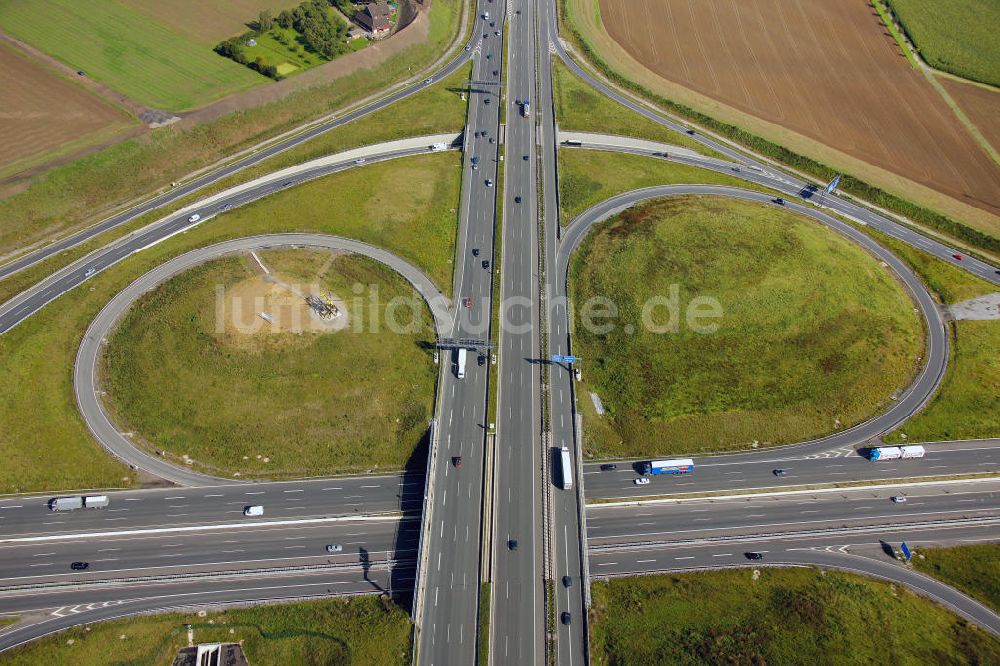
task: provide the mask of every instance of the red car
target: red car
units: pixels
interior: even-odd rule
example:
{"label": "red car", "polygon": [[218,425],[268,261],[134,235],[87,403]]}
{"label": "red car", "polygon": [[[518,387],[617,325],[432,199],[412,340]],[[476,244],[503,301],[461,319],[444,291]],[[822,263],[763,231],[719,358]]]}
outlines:
{"label": "red car", "polygon": [[464,307],[467,308],[471,308],[472,306],[472,301],[471,297],[464,297],[462,301]]}
{"label": "red car", "polygon": [[952,254],[953,258],[959,261],[963,260],[963,256],[960,254]]}
{"label": "red car", "polygon": [[462,457],[460,456],[454,456],[452,459],[453,464],[455,468],[461,468],[462,464]]}

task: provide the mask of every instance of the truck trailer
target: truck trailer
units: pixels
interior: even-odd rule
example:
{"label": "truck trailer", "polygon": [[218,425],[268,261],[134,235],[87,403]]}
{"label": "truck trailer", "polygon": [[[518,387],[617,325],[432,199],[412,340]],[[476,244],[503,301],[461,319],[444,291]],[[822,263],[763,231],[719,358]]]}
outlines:
{"label": "truck trailer", "polygon": [[569,451],[568,447],[563,446],[561,449],[560,455],[561,461],[561,481],[562,489],[567,490],[572,489],[573,470]]}
{"label": "truck trailer", "polygon": [[895,460],[898,459],[919,458],[923,457],[926,453],[923,446],[915,445],[910,446],[892,447],[875,447],[868,450],[867,457],[869,461]]}
{"label": "truck trailer", "polygon": [[467,350],[463,348],[457,350],[457,370],[456,374],[458,379],[464,379],[465,375],[467,355]]}
{"label": "truck trailer", "polygon": [[69,511],[84,508],[83,498],[79,496],[73,497],[59,497],[51,499],[48,506],[51,511]]}
{"label": "truck trailer", "polygon": [[692,459],[672,459],[670,460],[657,460],[646,462],[642,473],[655,475],[668,474],[680,474],[692,472],[694,468],[694,464]]}
{"label": "truck trailer", "polygon": [[85,508],[106,508],[110,503],[109,497],[105,495],[96,495],[92,496],[84,496],[83,500]]}

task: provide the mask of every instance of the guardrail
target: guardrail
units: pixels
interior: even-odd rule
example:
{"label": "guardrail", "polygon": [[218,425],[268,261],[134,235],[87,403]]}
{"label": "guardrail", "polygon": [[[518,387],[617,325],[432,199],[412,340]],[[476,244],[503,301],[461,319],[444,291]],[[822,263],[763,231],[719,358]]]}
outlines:
{"label": "guardrail", "polygon": [[[418,546],[418,553],[413,590],[413,595],[411,616],[413,620],[415,633],[414,647],[419,645],[419,635],[422,618],[422,606],[421,601],[426,579],[426,567],[428,558],[429,538],[428,534],[432,525],[432,513],[434,494],[434,471],[437,455],[438,443],[436,419],[430,423],[431,433],[425,476],[425,488],[422,512],[422,526]],[[414,663],[418,652],[414,649]],[[437,399],[440,400],[440,392]]]}

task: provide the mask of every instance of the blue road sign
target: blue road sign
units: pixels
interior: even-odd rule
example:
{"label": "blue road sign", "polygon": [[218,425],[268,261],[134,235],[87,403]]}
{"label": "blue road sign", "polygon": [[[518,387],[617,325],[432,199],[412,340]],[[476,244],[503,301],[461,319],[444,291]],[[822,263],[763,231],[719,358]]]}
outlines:
{"label": "blue road sign", "polygon": [[912,554],[906,543],[902,541],[901,547],[904,557],[907,562],[912,558]]}
{"label": "blue road sign", "polygon": [[571,364],[575,362],[577,360],[575,356],[564,356],[563,359],[564,362]]}
{"label": "blue road sign", "polygon": [[559,363],[563,361],[564,357],[561,355],[552,355],[551,358],[551,362],[555,363]]}

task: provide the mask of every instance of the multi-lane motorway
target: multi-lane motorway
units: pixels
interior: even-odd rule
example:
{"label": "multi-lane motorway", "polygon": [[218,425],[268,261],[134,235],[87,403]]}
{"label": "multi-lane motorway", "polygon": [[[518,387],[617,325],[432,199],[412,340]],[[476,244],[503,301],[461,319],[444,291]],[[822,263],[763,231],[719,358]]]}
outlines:
{"label": "multi-lane motorway", "polygon": [[[559,41],[553,2],[480,0],[470,46],[429,81],[438,81],[472,57],[468,123],[462,139],[448,142],[465,148],[452,307],[419,272],[385,252],[379,258],[405,274],[435,309],[439,339],[477,339],[495,346],[471,350],[464,378],[458,378],[455,352],[442,349],[428,474],[245,484],[227,482],[180,470],[118,442],[108,447],[122,457],[187,487],[114,493],[107,510],[48,512],[45,496],[0,499],[0,612],[23,614],[32,621],[0,633],[0,649],[75,623],[170,607],[385,591],[415,595],[417,661],[424,664],[476,663],[480,580],[492,581],[490,639],[493,662],[542,664],[549,649],[561,664],[583,664],[587,658],[586,575],[618,574],[749,564],[745,552],[761,552],[764,564],[816,564],[850,569],[903,582],[996,632],[998,616],[955,591],[898,565],[879,542],[948,543],[993,539],[999,518],[995,479],[964,484],[891,486],[803,492],[800,487],[998,472],[1000,462],[994,441],[932,443],[924,459],[870,464],[856,451],[919,410],[938,386],[948,362],[948,340],[940,313],[924,287],[904,264],[854,228],[798,200],[816,203],[815,188],[700,133],[693,137],[734,162],[678,152],[666,158],[734,175],[788,196],[787,207],[829,226],[871,251],[903,280],[928,325],[923,371],[884,413],[858,426],[815,441],[772,450],[698,458],[696,473],[635,487],[633,461],[617,461],[613,472],[581,463],[572,372],[564,364],[546,364],[551,355],[573,353],[565,300],[568,259],[590,227],[618,211],[653,197],[693,194],[736,197],[768,203],[773,196],[730,187],[673,186],[626,193],[586,211],[562,234],[559,227],[556,160],[558,143],[549,58],[554,53],[596,89],[664,126],[686,129],[594,79],[570,60]],[[112,243],[0,307],[0,334],[104,268],[191,226],[184,212]],[[0,269],[0,278],[325,131],[413,93],[422,83],[186,184],[158,199]],[[996,269],[973,258],[954,259],[955,250],[898,222],[836,196],[826,196],[821,206],[864,223],[999,285]],[[200,223],[222,211],[314,177],[356,165],[347,156],[260,180],[202,202]],[[665,152],[621,137],[591,137],[583,147],[648,155]],[[101,414],[91,381],[78,365],[78,399],[93,430]],[[562,471],[555,452],[565,445],[572,452],[574,488],[559,489]],[[93,367],[104,329],[92,329],[80,350],[85,367]],[[423,144],[370,151],[369,162],[425,152]],[[499,390],[495,425],[488,420],[488,378],[496,371]],[[495,249],[497,184],[504,179],[502,245]],[[495,279],[500,280],[502,332],[489,325]],[[131,302],[125,291],[102,315],[110,326]],[[221,250],[216,246],[178,258],[201,262]],[[265,516],[251,519],[241,513],[246,504],[263,504]],[[748,496],[728,499],[696,497],[736,489]],[[185,267],[183,263],[150,272],[153,281]],[[117,435],[109,421],[97,436],[105,444]],[[69,562],[90,561],[87,571],[70,571]],[[533,113],[525,118],[518,103],[530,98]],[[545,583],[553,585],[552,608],[545,605]],[[585,497],[616,502],[584,506]]]}

